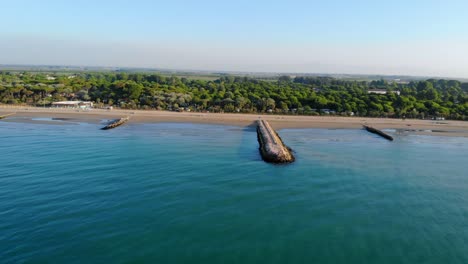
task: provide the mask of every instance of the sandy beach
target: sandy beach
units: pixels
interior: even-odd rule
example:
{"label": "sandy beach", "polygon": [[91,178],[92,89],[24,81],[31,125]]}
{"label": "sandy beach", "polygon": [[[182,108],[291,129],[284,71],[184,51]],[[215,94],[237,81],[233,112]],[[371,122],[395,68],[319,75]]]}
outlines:
{"label": "sandy beach", "polygon": [[68,119],[83,122],[98,123],[103,120],[114,119],[127,116],[130,117],[129,123],[149,123],[172,122],[216,124],[240,126],[248,126],[253,124],[256,120],[261,119],[268,120],[274,129],[295,128],[318,128],[341,129],[350,128],[357,129],[362,127],[362,124],[367,124],[380,129],[396,129],[403,133],[413,133],[420,134],[468,137],[468,122],[460,121],[439,121],[431,120],[376,118],[354,117],[316,116],[280,115],[241,114],[221,113],[205,113],[183,112],[155,111],[133,110],[122,110],[118,109],[110,110],[97,109],[87,110],[48,108],[22,107],[10,107],[3,105],[0,109],[0,116],[5,114],[16,113],[0,121],[3,122],[36,122],[47,123],[47,121],[35,121],[34,118],[55,118]]}

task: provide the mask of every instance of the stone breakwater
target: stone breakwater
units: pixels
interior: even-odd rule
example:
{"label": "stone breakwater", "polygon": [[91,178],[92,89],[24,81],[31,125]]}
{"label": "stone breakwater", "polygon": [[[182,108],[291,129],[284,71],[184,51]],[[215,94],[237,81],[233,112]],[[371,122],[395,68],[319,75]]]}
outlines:
{"label": "stone breakwater", "polygon": [[121,118],[113,121],[109,124],[102,128],[100,129],[105,130],[112,129],[124,124],[125,123],[130,119],[127,117],[124,118]]}
{"label": "stone breakwater", "polygon": [[292,163],[295,159],[290,149],[283,143],[281,139],[278,135],[273,129],[267,121],[261,120],[257,120],[257,135],[259,143],[259,147],[260,153],[264,161],[274,163]]}
{"label": "stone breakwater", "polygon": [[364,130],[365,128],[368,132],[376,134],[390,141],[393,141],[393,137],[380,130],[370,126],[364,125],[363,124]]}
{"label": "stone breakwater", "polygon": [[11,114],[0,115],[0,119],[5,119],[6,117],[14,115],[16,113],[9,113]]}

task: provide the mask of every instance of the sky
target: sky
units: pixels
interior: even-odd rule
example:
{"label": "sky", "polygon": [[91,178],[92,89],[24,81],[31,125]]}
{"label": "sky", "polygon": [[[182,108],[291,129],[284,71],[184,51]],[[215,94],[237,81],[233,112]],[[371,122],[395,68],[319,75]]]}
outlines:
{"label": "sky", "polygon": [[383,1],[379,0],[293,0],[283,1],[243,0],[229,1],[199,0],[195,1],[173,0],[167,1],[149,0],[115,1],[101,0],[0,0],[0,64],[135,67],[188,70],[259,72],[370,74],[435,76],[439,77],[468,77],[468,1],[464,0],[404,0]]}

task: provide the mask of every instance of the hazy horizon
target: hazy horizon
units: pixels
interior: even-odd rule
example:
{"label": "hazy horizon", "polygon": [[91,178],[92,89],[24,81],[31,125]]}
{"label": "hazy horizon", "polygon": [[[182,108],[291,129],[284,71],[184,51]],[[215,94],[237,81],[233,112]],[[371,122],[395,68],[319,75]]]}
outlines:
{"label": "hazy horizon", "polygon": [[202,1],[195,3],[187,1],[156,2],[137,0],[130,3],[119,1],[102,1],[95,3],[88,1],[40,1],[8,2],[4,4],[4,13],[0,19],[0,64],[29,65],[56,65],[102,67],[126,67],[205,71],[347,74],[394,75],[468,78],[468,18],[464,17],[463,11],[468,9],[468,3],[461,1],[448,1],[443,4],[433,1],[414,1],[410,4],[400,0],[389,3],[376,3],[366,0],[349,3],[345,1],[290,1],[286,4],[276,1],[221,3],[214,1]]}

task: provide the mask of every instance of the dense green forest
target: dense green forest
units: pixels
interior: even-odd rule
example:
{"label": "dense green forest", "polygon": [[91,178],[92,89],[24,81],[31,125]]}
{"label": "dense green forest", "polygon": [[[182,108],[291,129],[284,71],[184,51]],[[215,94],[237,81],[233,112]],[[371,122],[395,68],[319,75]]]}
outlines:
{"label": "dense green forest", "polygon": [[[0,104],[24,104],[40,106],[49,106],[53,101],[70,100],[78,100],[93,101],[97,107],[112,106],[129,109],[145,109],[223,112],[300,114],[309,115],[327,114],[402,118],[400,117],[417,118],[444,117],[449,119],[468,120],[468,84],[453,80],[439,80],[433,79],[406,83],[390,82],[382,80],[370,81],[356,81],[337,79],[329,77],[295,77],[283,76],[271,81],[259,80],[253,78],[230,76],[221,76],[215,80],[200,80],[174,77],[167,77],[155,74],[123,73],[99,73],[53,74],[22,72],[0,72]],[[386,90],[386,94],[368,93],[373,89]]]}

